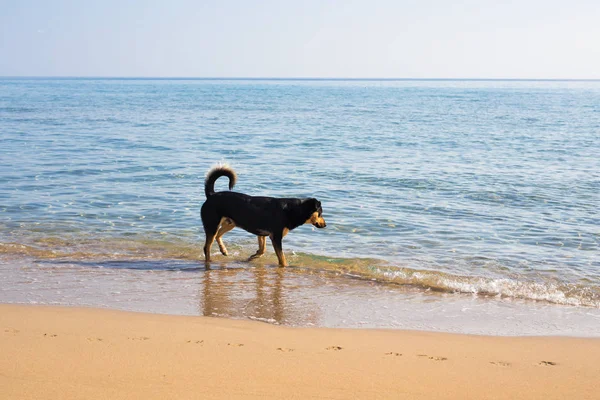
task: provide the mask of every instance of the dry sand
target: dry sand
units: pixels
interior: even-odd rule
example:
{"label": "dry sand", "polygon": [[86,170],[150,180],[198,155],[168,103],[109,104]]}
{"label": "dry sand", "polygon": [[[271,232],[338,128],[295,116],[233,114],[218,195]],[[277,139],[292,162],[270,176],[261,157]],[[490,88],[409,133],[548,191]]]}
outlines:
{"label": "dry sand", "polygon": [[288,328],[249,321],[145,314],[93,309],[32,306],[0,305],[0,399],[214,399],[247,398],[410,399],[600,399],[600,339],[487,337],[410,331]]}

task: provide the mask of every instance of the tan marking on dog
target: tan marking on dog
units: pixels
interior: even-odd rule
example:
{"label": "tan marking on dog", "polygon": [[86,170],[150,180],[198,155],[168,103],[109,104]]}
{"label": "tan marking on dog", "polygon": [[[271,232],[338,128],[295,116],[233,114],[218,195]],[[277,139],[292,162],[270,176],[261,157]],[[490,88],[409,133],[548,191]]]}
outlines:
{"label": "tan marking on dog", "polygon": [[276,241],[275,242],[274,237],[272,233],[269,237],[273,245],[276,254],[278,258],[280,268],[281,267],[285,267],[288,265],[282,248],[275,245]]}
{"label": "tan marking on dog", "polygon": [[311,214],[310,218],[305,221],[305,224],[311,224],[318,227],[325,227],[326,225],[325,221],[322,216],[319,216],[319,213],[315,211],[315,212]]}
{"label": "tan marking on dog", "polygon": [[204,247],[205,263],[209,263],[211,259],[210,252],[213,242],[215,238],[216,234],[214,235],[207,235],[205,245]]}
{"label": "tan marking on dog", "polygon": [[236,226],[233,220],[227,217],[223,217],[220,222],[220,226],[218,230],[215,238],[220,250],[223,255],[227,256],[228,254],[227,250],[224,244],[221,239],[223,235],[231,230]]}
{"label": "tan marking on dog", "polygon": [[260,257],[265,253],[266,249],[266,237],[264,236],[258,236],[258,243],[259,247],[256,253],[251,256],[250,256],[249,260],[252,260],[256,258]]}
{"label": "tan marking on dog", "polygon": [[228,225],[232,225],[232,223],[235,227],[235,224],[233,220],[227,217],[222,217],[219,223],[220,226]]}
{"label": "tan marking on dog", "polygon": [[282,233],[282,237],[284,237],[289,233],[289,229],[288,228],[284,228]]}
{"label": "tan marking on dog", "polygon": [[288,266],[283,250],[274,249],[278,258],[279,264],[280,267],[284,267]]}

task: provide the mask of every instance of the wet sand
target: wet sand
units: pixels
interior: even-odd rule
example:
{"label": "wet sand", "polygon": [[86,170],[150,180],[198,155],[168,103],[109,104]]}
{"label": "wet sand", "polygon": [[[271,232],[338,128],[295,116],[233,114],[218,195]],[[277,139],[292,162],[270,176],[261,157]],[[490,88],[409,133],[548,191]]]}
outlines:
{"label": "wet sand", "polygon": [[541,337],[490,337],[394,330],[299,328],[276,326],[259,322],[203,317],[173,316],[93,309],[38,306],[0,305],[0,386],[4,398],[25,399],[127,399],[204,398],[217,399],[240,398],[399,398],[424,399],[598,399],[597,381],[600,376],[600,339]]}

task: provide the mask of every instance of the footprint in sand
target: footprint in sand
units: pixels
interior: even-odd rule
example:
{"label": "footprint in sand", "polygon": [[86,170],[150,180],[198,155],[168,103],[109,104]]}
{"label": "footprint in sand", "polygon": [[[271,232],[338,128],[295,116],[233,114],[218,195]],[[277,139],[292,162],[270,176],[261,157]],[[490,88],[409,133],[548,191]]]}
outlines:
{"label": "footprint in sand", "polygon": [[327,347],[326,350],[331,350],[338,351],[344,349],[340,346],[329,346],[331,347]]}
{"label": "footprint in sand", "polygon": [[4,329],[5,334],[6,333],[9,333],[16,334],[20,332],[20,331],[16,329],[8,328],[9,329]]}
{"label": "footprint in sand", "polygon": [[100,342],[104,340],[101,338],[89,338],[88,336],[87,340],[91,342]]}
{"label": "footprint in sand", "polygon": [[187,343],[199,344],[203,344],[204,342],[204,340],[198,340],[194,341],[192,340],[188,340]]}
{"label": "footprint in sand", "polygon": [[503,367],[507,367],[511,366],[511,363],[501,361],[498,361],[494,362],[490,362],[490,364]]}
{"label": "footprint in sand", "polygon": [[430,356],[423,354],[419,354],[418,357],[426,357],[431,360],[438,361],[446,361],[447,359],[446,357],[442,357]]}
{"label": "footprint in sand", "polygon": [[296,349],[288,348],[284,348],[280,347],[276,349],[279,351],[286,352],[292,352]]}
{"label": "footprint in sand", "polygon": [[135,340],[133,341],[138,340],[143,341],[151,339],[148,337],[143,336],[141,337],[128,337],[129,340]]}
{"label": "footprint in sand", "polygon": [[387,352],[389,353],[385,353],[385,355],[394,356],[402,356],[402,354],[397,352]]}
{"label": "footprint in sand", "polygon": [[240,343],[228,343],[228,346],[239,347],[241,347],[245,345],[241,343]]}
{"label": "footprint in sand", "polygon": [[538,365],[543,366],[556,366],[557,364],[557,363],[550,361],[540,361],[538,364]]}
{"label": "footprint in sand", "polygon": [[42,336],[47,337],[53,337],[51,338],[56,337],[58,336],[55,334],[50,334],[44,333],[44,335]]}

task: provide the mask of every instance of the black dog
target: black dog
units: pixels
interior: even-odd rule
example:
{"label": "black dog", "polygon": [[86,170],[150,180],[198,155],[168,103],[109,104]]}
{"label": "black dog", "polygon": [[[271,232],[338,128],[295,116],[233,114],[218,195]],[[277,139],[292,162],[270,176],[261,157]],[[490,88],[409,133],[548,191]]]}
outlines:
{"label": "black dog", "polygon": [[310,223],[318,228],[324,228],[326,224],[322,216],[322,210],[321,203],[314,198],[303,199],[289,198],[256,197],[230,191],[219,192],[215,193],[214,188],[215,181],[223,175],[229,178],[229,190],[233,189],[237,179],[236,173],[230,168],[226,166],[218,166],[213,168],[208,172],[205,182],[205,192],[207,199],[201,209],[201,215],[206,237],[204,249],[205,262],[209,263],[212,243],[216,239],[222,254],[227,256],[227,251],[221,239],[224,234],[237,226],[253,234],[258,236],[259,249],[250,259],[262,256],[265,252],[266,236],[270,238],[278,258],[279,265],[283,267],[287,265],[282,248],[282,239],[290,231],[303,224]]}

